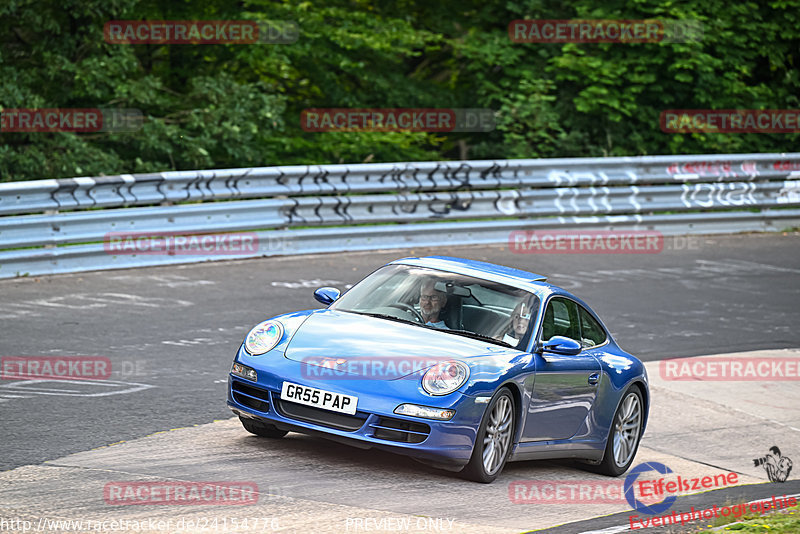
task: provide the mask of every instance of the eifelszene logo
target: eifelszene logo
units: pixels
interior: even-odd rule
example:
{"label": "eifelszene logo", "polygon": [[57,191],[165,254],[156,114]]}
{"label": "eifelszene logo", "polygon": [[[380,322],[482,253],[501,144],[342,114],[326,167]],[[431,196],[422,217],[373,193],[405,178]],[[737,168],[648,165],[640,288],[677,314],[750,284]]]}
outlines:
{"label": "eifelszene logo", "polygon": [[634,467],[625,478],[624,489],[624,494],[626,499],[633,509],[648,514],[655,515],[667,510],[673,505],[677,498],[674,494],[667,497],[661,502],[648,505],[637,499],[634,493],[634,485],[640,474],[652,471],[665,475],[673,472],[670,468],[663,464],[655,462],[647,462]]}
{"label": "eifelszene logo", "polygon": [[768,477],[771,482],[777,482],[782,483],[786,481],[792,469],[793,464],[790,458],[781,455],[780,449],[776,446],[772,446],[766,456],[754,459],[753,460],[755,467],[763,466],[767,473]]}

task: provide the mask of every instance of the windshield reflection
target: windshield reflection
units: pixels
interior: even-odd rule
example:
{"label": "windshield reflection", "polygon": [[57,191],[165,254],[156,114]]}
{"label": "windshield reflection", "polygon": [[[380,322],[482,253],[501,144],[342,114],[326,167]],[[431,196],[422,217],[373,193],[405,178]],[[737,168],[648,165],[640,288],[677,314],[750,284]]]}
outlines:
{"label": "windshield reflection", "polygon": [[524,349],[527,345],[539,307],[539,299],[530,292],[503,284],[443,271],[415,266],[389,265],[380,269],[352,288],[332,305],[331,309],[363,314],[480,339],[505,346]]}

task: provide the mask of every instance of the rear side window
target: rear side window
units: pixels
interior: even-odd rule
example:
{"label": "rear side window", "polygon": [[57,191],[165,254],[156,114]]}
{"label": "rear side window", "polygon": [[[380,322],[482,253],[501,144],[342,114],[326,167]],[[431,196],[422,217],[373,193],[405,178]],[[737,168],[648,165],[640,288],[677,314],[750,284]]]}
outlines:
{"label": "rear side window", "polygon": [[587,310],[582,307],[578,306],[579,308],[581,327],[581,337],[580,342],[583,348],[588,348],[603,344],[606,340],[606,334],[602,327]]}
{"label": "rear side window", "polygon": [[542,331],[542,340],[546,341],[555,336],[562,336],[570,338],[576,341],[580,340],[580,328],[577,307],[576,303],[567,299],[557,297],[550,300],[547,306],[543,322]]}

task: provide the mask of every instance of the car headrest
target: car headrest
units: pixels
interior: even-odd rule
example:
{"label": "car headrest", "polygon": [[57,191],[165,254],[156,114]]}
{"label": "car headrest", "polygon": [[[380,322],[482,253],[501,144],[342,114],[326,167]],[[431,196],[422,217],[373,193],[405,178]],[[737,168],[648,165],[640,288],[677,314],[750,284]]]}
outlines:
{"label": "car headrest", "polygon": [[452,329],[463,329],[463,323],[462,298],[454,294],[448,295],[446,304],[442,310],[442,315],[446,325]]}

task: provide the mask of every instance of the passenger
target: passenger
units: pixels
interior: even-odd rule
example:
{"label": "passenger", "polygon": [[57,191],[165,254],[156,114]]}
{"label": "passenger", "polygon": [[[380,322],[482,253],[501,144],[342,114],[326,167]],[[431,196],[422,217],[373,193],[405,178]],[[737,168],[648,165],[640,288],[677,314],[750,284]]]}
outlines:
{"label": "passenger", "polygon": [[516,348],[524,349],[524,347],[516,347],[524,337],[528,330],[531,318],[531,311],[530,307],[525,301],[521,301],[516,306],[512,312],[509,328],[500,340]]}
{"label": "passenger", "polygon": [[444,307],[447,301],[447,297],[446,293],[435,289],[436,280],[433,278],[426,278],[423,282],[420,291],[420,296],[419,303],[421,315],[424,321],[425,325],[441,329],[449,329],[442,318],[440,317],[440,313]]}

